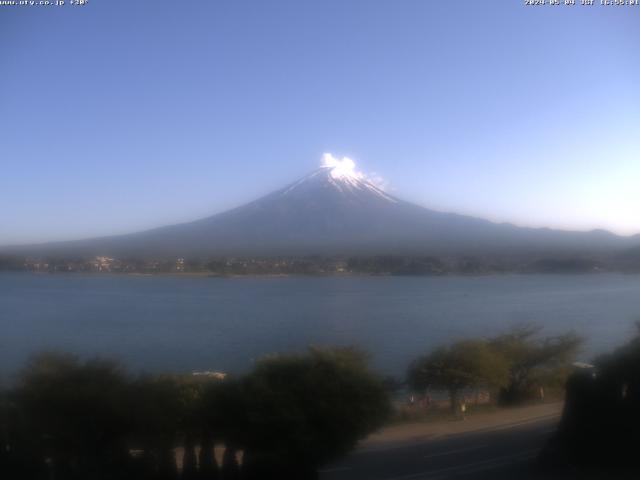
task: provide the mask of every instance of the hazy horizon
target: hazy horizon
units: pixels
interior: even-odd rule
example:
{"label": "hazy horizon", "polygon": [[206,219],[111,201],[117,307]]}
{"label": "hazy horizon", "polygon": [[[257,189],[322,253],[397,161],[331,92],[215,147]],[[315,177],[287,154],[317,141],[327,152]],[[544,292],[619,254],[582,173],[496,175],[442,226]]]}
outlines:
{"label": "hazy horizon", "polygon": [[[408,201],[396,192],[390,190],[383,179],[375,174],[372,176],[360,170],[355,162],[348,168],[356,172],[357,175],[379,187],[402,200]],[[558,230],[571,231],[585,231],[602,230],[598,227],[587,229],[552,227],[545,225],[530,225],[492,219],[488,216],[484,218],[497,223],[508,223],[519,227],[542,228],[550,228]],[[204,217],[200,217],[177,222],[158,225],[127,231],[107,233],[99,236],[114,236],[139,232],[151,229],[178,224],[187,223],[201,219]],[[82,237],[53,239],[30,242],[25,242],[10,244],[0,244],[0,247],[5,246],[14,246],[64,241],[82,240],[94,238],[98,238],[98,236],[86,236]],[[212,212],[210,216],[242,206],[260,198],[250,198],[240,204],[221,211]],[[630,237],[640,235],[640,232],[632,233],[627,235],[618,233],[611,231],[611,233]],[[463,212],[457,212],[444,209],[436,210],[447,213],[466,214]],[[282,185],[276,191],[289,185],[297,183],[297,181],[292,181]],[[314,170],[328,166],[321,162]],[[352,162],[352,158],[344,157],[342,161]],[[427,205],[420,205],[428,209],[431,208]],[[275,192],[271,191],[263,195],[268,195]],[[325,156],[332,154],[324,153]]]}
{"label": "hazy horizon", "polygon": [[268,5],[197,4],[181,8],[174,3],[113,1],[76,8],[4,9],[0,22],[0,59],[5,87],[0,92],[0,125],[7,134],[0,147],[0,163],[5,181],[0,192],[0,246],[123,234],[199,219],[246,203],[296,180],[316,168],[324,151],[355,159],[359,169],[382,179],[391,194],[428,208],[525,226],[587,231],[600,228],[624,235],[640,234],[640,162],[640,138],[634,128],[640,124],[640,58],[630,46],[640,43],[640,17],[622,7],[525,8],[518,2],[444,4],[409,1],[399,5],[330,1],[315,6],[283,1]]}

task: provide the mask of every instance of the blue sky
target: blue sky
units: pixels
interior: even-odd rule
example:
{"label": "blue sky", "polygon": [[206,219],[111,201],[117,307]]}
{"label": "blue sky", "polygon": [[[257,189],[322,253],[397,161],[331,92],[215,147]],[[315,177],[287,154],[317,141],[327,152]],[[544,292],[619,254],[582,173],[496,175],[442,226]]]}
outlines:
{"label": "blue sky", "polygon": [[640,233],[640,7],[525,7],[521,1],[328,0],[320,1],[156,1],[92,0],[84,7],[0,7],[0,244],[67,239],[126,232],[199,218],[245,202],[292,181],[317,167],[325,151],[354,158],[360,170],[383,176],[391,193],[426,206],[525,225],[582,229],[607,228],[623,234]]}

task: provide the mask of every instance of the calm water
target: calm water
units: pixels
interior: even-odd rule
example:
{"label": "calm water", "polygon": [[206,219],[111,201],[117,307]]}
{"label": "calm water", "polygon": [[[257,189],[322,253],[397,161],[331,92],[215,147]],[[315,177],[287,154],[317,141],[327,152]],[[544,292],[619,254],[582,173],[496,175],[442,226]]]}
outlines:
{"label": "calm water", "polygon": [[235,279],[111,276],[0,274],[0,368],[3,375],[14,373],[29,354],[42,349],[60,349],[84,355],[107,355],[119,359],[135,371],[186,371],[210,369],[237,372],[250,368],[253,360],[269,352],[299,350],[310,344],[356,344],[371,352],[374,366],[388,374],[402,375],[411,358],[440,343],[468,336],[497,334],[512,324],[525,321],[541,324],[549,334],[573,329],[589,338],[583,359],[622,343],[634,332],[634,321],[640,318],[640,277],[614,274],[588,275],[522,275],[471,277],[239,278]]}

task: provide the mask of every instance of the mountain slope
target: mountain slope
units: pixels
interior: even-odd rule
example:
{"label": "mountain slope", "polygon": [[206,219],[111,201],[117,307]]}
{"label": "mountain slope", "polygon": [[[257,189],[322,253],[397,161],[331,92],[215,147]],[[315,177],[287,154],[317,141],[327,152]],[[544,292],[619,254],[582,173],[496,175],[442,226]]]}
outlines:
{"label": "mountain slope", "polygon": [[504,254],[532,252],[577,253],[624,249],[640,242],[637,238],[619,237],[605,231],[569,232],[546,229],[519,228],[509,224],[498,224],[467,216],[432,211],[391,196],[358,174],[338,168],[322,167],[287,187],[238,208],[193,222],[159,228],[134,234],[19,248],[24,252],[35,254],[137,256],[294,255],[324,254],[380,254],[384,253],[441,255],[446,254]]}

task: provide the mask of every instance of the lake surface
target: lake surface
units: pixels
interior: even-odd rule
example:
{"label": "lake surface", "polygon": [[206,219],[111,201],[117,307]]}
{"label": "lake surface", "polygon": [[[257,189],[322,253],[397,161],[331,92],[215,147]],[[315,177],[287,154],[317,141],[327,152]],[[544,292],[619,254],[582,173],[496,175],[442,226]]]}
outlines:
{"label": "lake surface", "polygon": [[609,350],[631,337],[635,331],[634,321],[640,319],[640,276],[613,274],[581,275],[520,275],[461,277],[348,277],[220,278],[59,274],[47,275],[0,273],[0,375],[11,376],[33,352],[46,349],[64,350],[83,355],[101,355],[117,358],[134,372],[213,370],[241,372],[250,368],[254,360],[270,352],[300,350],[309,345],[358,345],[371,353],[373,366],[386,374],[402,376],[411,359],[436,345],[463,337],[495,335],[522,321],[541,324],[548,335],[572,329],[588,338],[582,358],[587,361],[596,353]]}

